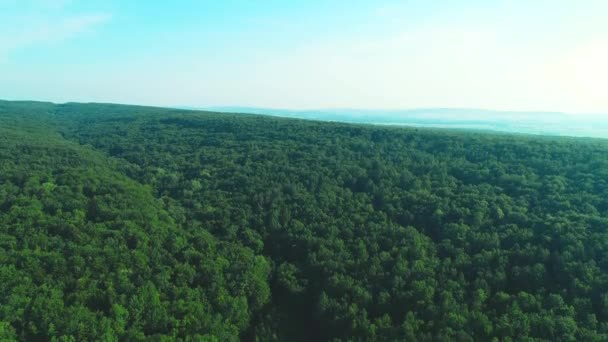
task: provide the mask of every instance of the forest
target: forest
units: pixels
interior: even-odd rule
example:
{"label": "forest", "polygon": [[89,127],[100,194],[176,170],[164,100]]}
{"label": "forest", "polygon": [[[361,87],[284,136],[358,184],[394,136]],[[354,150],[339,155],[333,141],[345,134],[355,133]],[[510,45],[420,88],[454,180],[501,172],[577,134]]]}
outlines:
{"label": "forest", "polygon": [[121,105],[0,101],[0,341],[39,341],[608,341],[608,140],[333,123],[243,114],[222,113]]}

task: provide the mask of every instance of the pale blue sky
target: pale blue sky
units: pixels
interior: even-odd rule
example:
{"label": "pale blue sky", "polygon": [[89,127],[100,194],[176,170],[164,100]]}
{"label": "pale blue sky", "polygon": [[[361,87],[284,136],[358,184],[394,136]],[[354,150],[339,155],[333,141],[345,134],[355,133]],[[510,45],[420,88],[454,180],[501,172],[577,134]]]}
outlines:
{"label": "pale blue sky", "polygon": [[564,0],[460,1],[384,0],[370,1],[322,0],[129,1],[107,0],[0,0],[0,98],[63,101],[93,101],[175,106],[244,106],[294,108],[368,108],[471,107],[505,110],[537,110],[608,114],[608,0]]}

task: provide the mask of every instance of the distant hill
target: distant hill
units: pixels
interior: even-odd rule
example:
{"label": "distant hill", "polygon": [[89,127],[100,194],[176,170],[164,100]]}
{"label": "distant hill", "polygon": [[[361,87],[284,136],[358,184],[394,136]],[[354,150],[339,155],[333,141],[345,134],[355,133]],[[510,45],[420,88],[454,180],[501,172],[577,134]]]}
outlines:
{"label": "distant hill", "polygon": [[399,125],[482,130],[486,130],[532,134],[585,137],[608,138],[608,116],[594,115],[577,115],[558,112],[500,111],[477,109],[455,108],[429,108],[406,110],[374,110],[340,109],[302,110],[270,109],[246,107],[212,107],[205,109],[223,112],[262,114],[275,116],[339,122],[376,124],[383,125]]}

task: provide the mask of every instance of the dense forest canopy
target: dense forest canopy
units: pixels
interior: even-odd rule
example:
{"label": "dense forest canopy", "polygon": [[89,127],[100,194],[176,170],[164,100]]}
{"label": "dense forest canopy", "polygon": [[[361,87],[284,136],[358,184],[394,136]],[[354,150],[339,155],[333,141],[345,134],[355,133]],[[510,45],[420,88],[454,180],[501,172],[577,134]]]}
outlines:
{"label": "dense forest canopy", "polygon": [[73,340],[328,341],[575,341],[608,341],[608,140],[599,140],[381,127],[131,106],[0,101],[0,340]]}

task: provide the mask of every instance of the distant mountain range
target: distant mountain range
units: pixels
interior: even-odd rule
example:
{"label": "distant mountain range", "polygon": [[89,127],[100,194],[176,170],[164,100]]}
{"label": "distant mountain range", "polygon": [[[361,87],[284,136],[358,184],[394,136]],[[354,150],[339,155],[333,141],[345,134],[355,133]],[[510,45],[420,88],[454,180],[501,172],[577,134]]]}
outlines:
{"label": "distant mountain range", "polygon": [[295,110],[273,109],[246,107],[211,107],[207,108],[187,108],[191,109],[202,109],[223,112],[259,114],[284,117],[328,121],[385,125],[395,125],[497,131],[516,133],[603,138],[608,138],[608,115],[579,115],[556,112],[531,112],[499,111],[476,109],[468,109],[432,108],[405,110],[371,110],[347,109]]}

